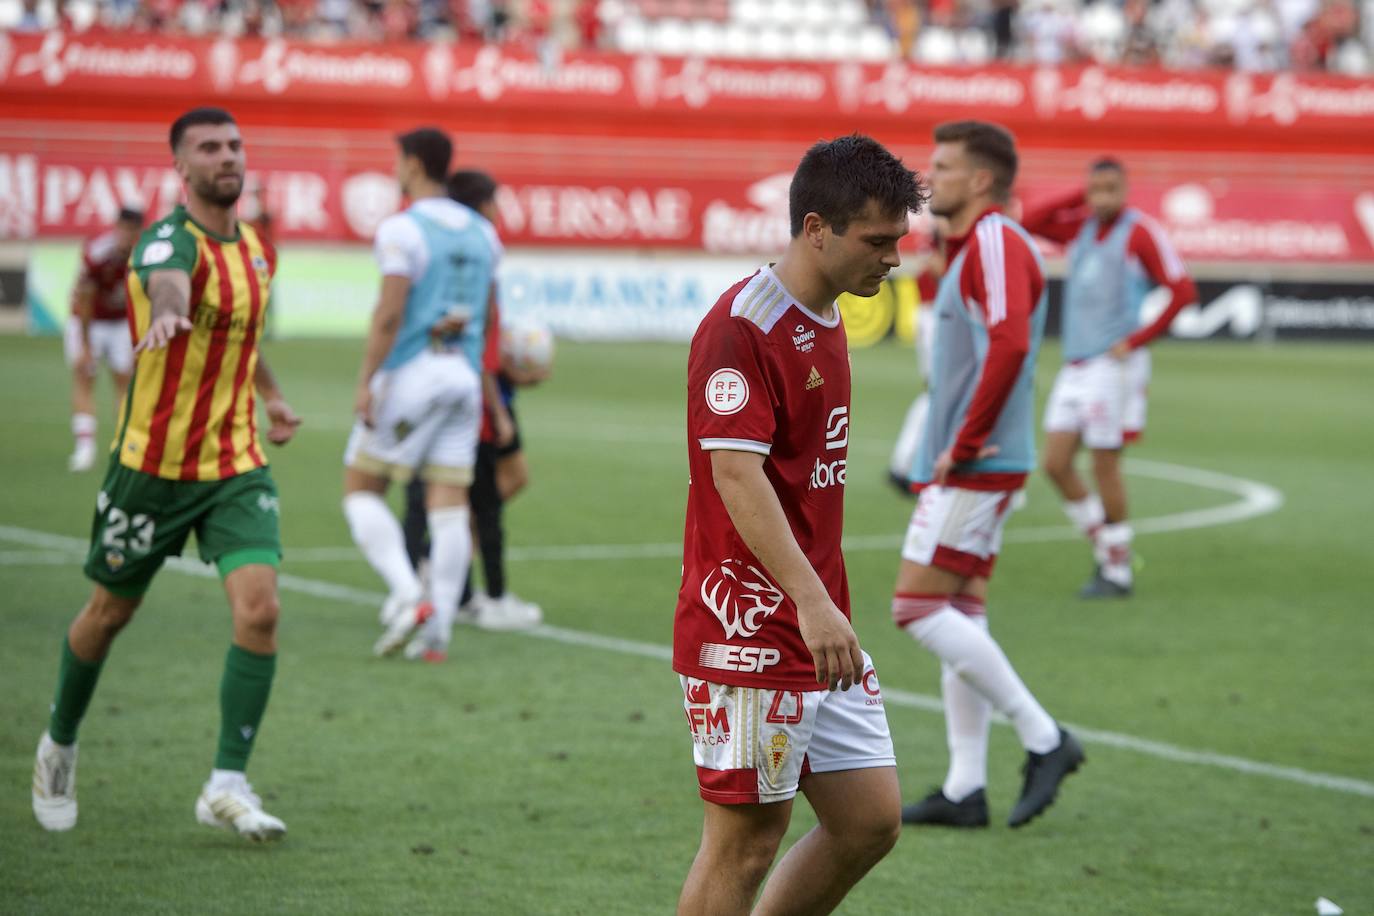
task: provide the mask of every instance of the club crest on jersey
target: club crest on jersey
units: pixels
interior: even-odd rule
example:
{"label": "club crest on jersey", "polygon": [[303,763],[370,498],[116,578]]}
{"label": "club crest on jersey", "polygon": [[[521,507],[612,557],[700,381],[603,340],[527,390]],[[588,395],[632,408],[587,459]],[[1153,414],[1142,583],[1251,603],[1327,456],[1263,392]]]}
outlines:
{"label": "club crest on jersey", "polygon": [[116,572],[120,570],[125,564],[125,556],[121,551],[112,549],[106,552],[105,557],[105,564],[111,571]]}
{"label": "club crest on jersey", "polygon": [[782,592],[762,571],[739,560],[729,559],[720,564],[702,580],[700,596],[704,604],[719,619],[727,639],[750,638],[759,633],[768,617],[772,616],[780,607],[784,597]]}

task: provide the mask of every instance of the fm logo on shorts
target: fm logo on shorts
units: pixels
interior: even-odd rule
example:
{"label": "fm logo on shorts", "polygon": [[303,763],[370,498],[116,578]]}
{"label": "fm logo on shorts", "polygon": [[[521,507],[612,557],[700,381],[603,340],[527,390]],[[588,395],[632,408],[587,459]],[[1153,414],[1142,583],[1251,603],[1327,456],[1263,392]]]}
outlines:
{"label": "fm logo on shorts", "polygon": [[721,368],[712,373],[706,382],[705,399],[710,410],[719,415],[726,416],[738,413],[747,404],[749,396],[748,382],[740,371],[730,368]]}
{"label": "fm logo on shorts", "polygon": [[769,647],[740,646],[728,644],[704,643],[700,648],[698,662],[701,666],[720,670],[744,672],[760,672],[780,661],[781,655],[779,650]]}
{"label": "fm logo on shorts", "polygon": [[781,605],[784,595],[761,570],[736,559],[730,559],[721,563],[702,580],[699,597],[720,622],[728,639],[750,638],[758,634],[767,618],[773,615]]}
{"label": "fm logo on shorts", "polygon": [[707,682],[689,678],[689,685],[686,692],[687,707],[685,713],[692,731],[694,742],[711,746],[726,744],[730,741],[730,726],[726,707],[714,708],[711,703],[711,691]]}

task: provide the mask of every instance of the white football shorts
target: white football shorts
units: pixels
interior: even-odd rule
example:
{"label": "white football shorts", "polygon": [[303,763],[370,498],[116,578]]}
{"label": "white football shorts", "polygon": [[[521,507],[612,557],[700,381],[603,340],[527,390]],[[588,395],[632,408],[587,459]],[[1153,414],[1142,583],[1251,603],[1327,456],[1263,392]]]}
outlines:
{"label": "white football shorts", "polygon": [[[124,376],[132,372],[134,357],[129,325],[125,319],[91,321],[89,328],[89,343],[92,357],[97,363],[102,362],[113,372]],[[67,321],[64,336],[64,351],[68,365],[74,367],[81,354],[80,322],[73,317]]]}
{"label": "white football shorts", "polygon": [[864,652],[864,675],[846,691],[803,691],[729,686],[680,675],[702,799],[722,805],[772,803],[794,798],[802,778],[812,773],[895,766],[895,756],[877,676],[870,657]]}
{"label": "white football shorts", "polygon": [[1150,374],[1150,361],[1148,350],[1136,349],[1124,361],[1105,354],[1079,362],[1066,364],[1060,369],[1047,403],[1044,424],[1045,432],[1078,432],[1085,446],[1091,449],[1116,449],[1140,435],[1144,428],[1147,406],[1147,391]]}
{"label": "white football shorts", "polygon": [[482,403],[480,379],[465,356],[458,352],[435,352],[426,350],[399,368],[377,372],[372,381],[374,425],[370,428],[356,420],[345,451],[344,465],[399,482],[407,482],[417,473],[427,481],[458,486],[471,485],[481,424]]}
{"label": "white football shorts", "polygon": [[1005,522],[1012,509],[1016,491],[980,491],[929,484],[921,490],[906,533],[901,553],[904,560],[949,571],[968,578],[990,576],[1001,545]]}

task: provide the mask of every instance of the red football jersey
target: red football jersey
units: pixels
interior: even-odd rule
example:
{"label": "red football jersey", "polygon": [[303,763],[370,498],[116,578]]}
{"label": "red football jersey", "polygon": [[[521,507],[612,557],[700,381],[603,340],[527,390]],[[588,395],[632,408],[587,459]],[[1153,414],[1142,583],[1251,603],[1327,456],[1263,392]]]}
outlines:
{"label": "red football jersey", "polygon": [[718,449],[758,452],[795,538],[838,608],[848,617],[849,597],[841,544],[850,406],[850,372],[846,335],[837,309],[829,322],[795,302],[768,267],[728,290],[700,323],[692,342],[689,358],[687,423],[690,481],[684,542],[684,570],[674,623],[674,669],[681,674],[718,683],[776,689],[817,690],[813,661],[800,635],[795,607],[737,533],[712,479],[711,452]]}
{"label": "red football jersey", "polygon": [[94,321],[124,321],[127,316],[127,301],[125,284],[128,256],[118,257],[113,232],[108,232],[88,240],[83,247],[81,272],[77,282],[90,282],[94,288],[92,307]]}

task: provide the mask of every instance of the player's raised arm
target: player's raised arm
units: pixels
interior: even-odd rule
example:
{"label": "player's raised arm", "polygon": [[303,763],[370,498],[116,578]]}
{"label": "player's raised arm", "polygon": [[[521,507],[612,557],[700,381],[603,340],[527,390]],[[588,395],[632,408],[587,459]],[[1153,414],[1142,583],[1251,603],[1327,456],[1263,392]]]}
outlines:
{"label": "player's raised arm", "polygon": [[750,551],[757,557],[796,606],[802,638],[814,656],[817,683],[844,690],[861,677],[864,668],[860,645],[851,625],[835,605],[816,572],[797,543],[772,484],[764,471],[764,456],[750,451],[712,450],[711,455],[712,479],[734,526]]}
{"label": "player's raised arm", "polygon": [[147,285],[151,319],[148,329],[136,346],[135,352],[160,349],[167,346],[175,337],[192,329],[189,311],[191,284],[189,275],[180,269],[171,268],[150,271]]}
{"label": "player's raised arm", "polygon": [[1034,234],[1061,244],[1068,244],[1076,237],[1091,214],[1084,189],[1080,188],[1056,196],[1025,209],[1021,221],[1024,228]]}

